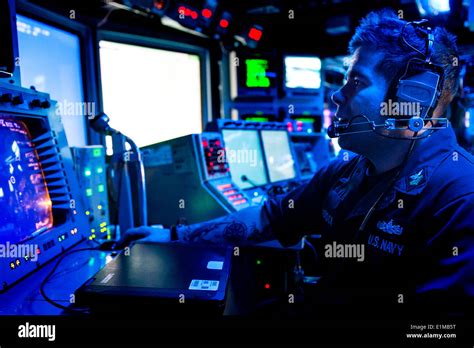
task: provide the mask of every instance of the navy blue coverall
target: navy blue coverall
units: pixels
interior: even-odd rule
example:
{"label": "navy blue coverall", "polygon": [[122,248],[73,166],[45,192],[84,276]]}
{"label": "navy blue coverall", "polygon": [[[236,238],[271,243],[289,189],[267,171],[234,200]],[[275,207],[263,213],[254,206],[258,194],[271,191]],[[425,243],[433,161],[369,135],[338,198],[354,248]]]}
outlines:
{"label": "navy blue coverall", "polygon": [[[365,244],[365,257],[363,262],[348,258],[325,258],[323,250],[318,259],[323,260],[324,270],[319,286],[327,296],[321,299],[327,303],[365,303],[376,300],[389,303],[423,304],[453,306],[458,305],[464,310],[473,303],[474,295],[474,157],[459,146],[451,128],[435,131],[421,146],[415,149],[393,185],[388,185],[393,171],[374,177],[367,176],[368,160],[361,156],[356,156],[347,160],[335,160],[317,172],[310,182],[286,195],[282,200],[267,200],[264,207],[273,230],[282,244],[287,246],[295,244],[306,234],[318,234],[322,236],[320,247],[333,243],[344,244]],[[384,190],[386,191],[362,232],[358,232],[364,217],[372,205]]]}

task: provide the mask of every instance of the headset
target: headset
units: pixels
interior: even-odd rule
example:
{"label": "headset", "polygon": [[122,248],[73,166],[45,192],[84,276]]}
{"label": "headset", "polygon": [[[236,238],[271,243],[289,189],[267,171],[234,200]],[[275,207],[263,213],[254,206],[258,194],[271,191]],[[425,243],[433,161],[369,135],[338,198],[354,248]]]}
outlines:
{"label": "headset", "polygon": [[[365,229],[378,204],[392,185],[396,182],[412,153],[417,140],[430,136],[435,129],[447,128],[450,122],[445,118],[432,118],[432,114],[441,95],[444,81],[444,71],[441,66],[434,64],[431,60],[435,38],[432,28],[426,25],[427,19],[405,23],[398,38],[407,46],[422,56],[422,59],[417,57],[411,58],[407,63],[406,67],[398,73],[389,87],[387,97],[395,96],[398,102],[416,103],[419,107],[419,113],[415,115],[406,114],[396,118],[387,118],[384,124],[376,124],[366,116],[361,114],[353,117],[348,121],[335,120],[328,130],[328,135],[333,138],[346,134],[351,134],[369,132],[375,132],[379,135],[390,138],[404,140],[411,140],[410,146],[403,160],[396,173],[389,178],[386,186],[367,212],[354,238],[358,238]],[[414,27],[415,31],[422,33],[426,39],[426,49],[424,53],[409,43],[404,36],[405,29],[410,25]],[[387,130],[411,130],[414,134],[410,137],[400,137],[376,132],[377,127]],[[353,125],[368,125],[371,129],[359,131],[349,131],[349,127]],[[353,122],[359,118],[365,119],[365,122]],[[431,123],[431,127],[426,127],[425,121]],[[418,135],[421,130],[428,130],[422,134]],[[433,121],[438,121],[436,125]]]}
{"label": "headset", "polygon": [[[416,105],[419,112],[415,114],[405,114],[395,118],[387,118],[384,124],[377,124],[364,115],[357,115],[346,121],[335,120],[328,129],[328,137],[334,138],[347,134],[374,132],[379,128],[387,130],[409,130],[415,133],[412,137],[404,137],[392,136],[378,132],[379,135],[390,138],[405,140],[417,140],[431,135],[431,131],[418,136],[418,132],[422,130],[431,130],[447,128],[449,124],[447,118],[435,118],[431,117],[441,95],[444,81],[444,71],[442,67],[433,63],[431,59],[433,53],[434,33],[431,27],[427,26],[427,20],[407,22],[401,31],[399,39],[404,44],[419,54],[422,58],[415,57],[410,59],[407,64],[392,82],[388,90],[387,96],[395,96],[398,103],[410,103],[404,105]],[[424,53],[409,43],[403,36],[407,26],[413,26],[416,32],[424,35],[426,39],[426,49]],[[368,125],[371,129],[356,131],[348,131],[352,125]],[[365,119],[365,122],[353,122],[359,118]],[[426,122],[432,125],[426,128]],[[436,125],[433,121],[437,121]]]}

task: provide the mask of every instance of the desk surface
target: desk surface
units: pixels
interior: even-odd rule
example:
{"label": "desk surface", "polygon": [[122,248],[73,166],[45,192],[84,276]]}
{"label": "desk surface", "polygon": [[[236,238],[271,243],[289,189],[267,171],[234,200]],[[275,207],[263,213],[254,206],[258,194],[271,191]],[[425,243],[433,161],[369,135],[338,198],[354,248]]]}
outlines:
{"label": "desk surface", "polygon": [[[82,251],[65,256],[45,287],[45,291],[49,298],[64,305],[69,305],[71,297],[74,293],[74,291],[95,274],[108,262],[113,259],[110,252],[87,250],[89,251]],[[45,300],[40,292],[40,287],[41,283],[55,265],[59,258],[56,258],[40,269],[33,273],[5,292],[0,294],[0,315],[59,315],[64,314],[63,310],[52,305]],[[97,247],[97,243],[85,242],[81,242],[70,250],[75,250],[80,248]]]}
{"label": "desk surface", "polygon": [[[89,279],[93,276],[117,255],[117,252],[90,250],[69,254],[60,263],[54,274],[50,279],[45,287],[45,291],[49,298],[65,306],[69,305],[75,291]],[[60,258],[56,258],[40,269],[33,273],[5,292],[0,294],[0,316],[5,315],[62,315],[67,314],[63,310],[52,305],[45,300],[40,292],[40,286],[42,282]],[[284,250],[275,240],[257,245],[265,249]],[[234,308],[234,295],[232,290],[227,300],[226,309],[230,310],[231,314],[239,309]],[[73,247],[70,251],[85,248],[93,248],[98,245],[89,241],[85,241]],[[301,248],[300,244],[291,249],[297,250]],[[242,293],[237,297],[243,297]],[[246,283],[247,279],[242,282]],[[240,289],[239,293],[244,290]]]}

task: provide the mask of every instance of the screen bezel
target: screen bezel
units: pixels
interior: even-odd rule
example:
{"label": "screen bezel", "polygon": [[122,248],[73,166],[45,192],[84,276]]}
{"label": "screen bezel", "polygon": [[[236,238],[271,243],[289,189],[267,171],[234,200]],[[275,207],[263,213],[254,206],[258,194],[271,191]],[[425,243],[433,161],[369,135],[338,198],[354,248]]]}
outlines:
{"label": "screen bezel", "polygon": [[[38,21],[56,28],[78,36],[79,40],[81,67],[82,86],[84,102],[88,102],[97,103],[97,89],[94,83],[96,76],[94,64],[93,35],[92,31],[85,25],[81,24],[77,21],[62,16],[38,6],[29,3],[19,2],[17,5],[17,14]],[[85,135],[84,141],[86,145],[93,143],[101,143],[100,139],[91,130],[88,117],[84,117]],[[21,64],[20,66],[20,79],[21,77]],[[49,91],[40,91],[47,93]],[[22,86],[27,88],[30,86]]]}
{"label": "screen bezel", "polygon": [[100,60],[100,52],[99,41],[105,41],[155,49],[170,51],[178,53],[184,53],[197,55],[200,59],[201,97],[201,108],[202,112],[201,119],[203,132],[207,123],[212,121],[212,105],[210,87],[210,54],[208,49],[194,45],[186,44],[158,38],[105,30],[101,30],[97,32],[96,45],[96,52],[98,72],[98,87],[101,110],[103,111],[103,99],[102,90]]}

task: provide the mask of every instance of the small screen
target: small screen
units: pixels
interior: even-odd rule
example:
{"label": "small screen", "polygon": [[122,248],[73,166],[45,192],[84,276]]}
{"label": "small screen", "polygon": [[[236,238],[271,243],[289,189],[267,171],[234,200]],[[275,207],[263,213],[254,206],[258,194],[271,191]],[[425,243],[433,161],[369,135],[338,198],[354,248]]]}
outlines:
{"label": "small screen", "polygon": [[0,218],[0,243],[4,244],[8,241],[12,244],[21,243],[32,237],[45,231],[53,226],[52,205],[38,157],[25,124],[19,121],[11,120],[0,117]]}
{"label": "small screen", "polygon": [[82,76],[81,49],[79,36],[33,19],[17,14],[17,23],[22,87],[34,86],[39,91],[49,93],[52,99],[58,102],[56,111],[61,115],[68,141],[70,146],[86,146],[85,117],[96,113],[93,103],[85,103]]}
{"label": "small screen", "polygon": [[235,184],[242,189],[265,185],[267,182],[263,160],[263,156],[258,132],[253,130],[236,130],[224,129],[222,132],[226,151],[226,155],[229,165],[232,178]]}
{"label": "small screen", "polygon": [[286,131],[262,131],[262,140],[270,179],[271,183],[279,181],[292,179],[296,177],[295,165],[289,142],[289,138]]}
{"label": "small screen", "polygon": [[271,81],[269,71],[269,61],[265,59],[246,59],[245,63],[246,65],[246,87],[251,88],[271,88]]}
{"label": "small screen", "polygon": [[291,89],[319,89],[321,86],[321,60],[317,57],[285,57],[285,87]]}

